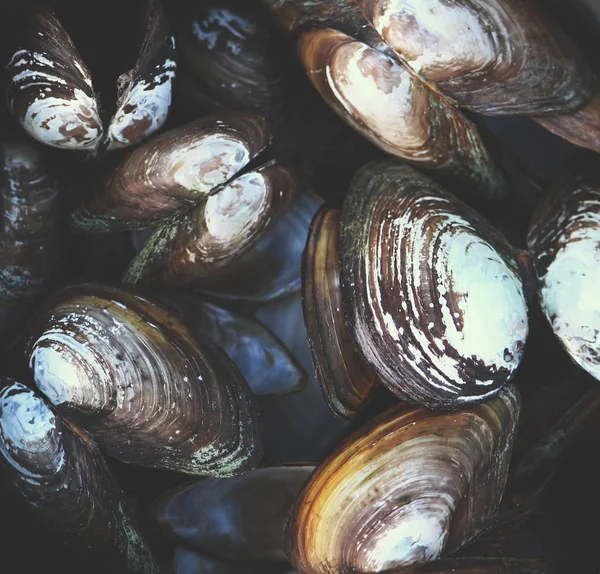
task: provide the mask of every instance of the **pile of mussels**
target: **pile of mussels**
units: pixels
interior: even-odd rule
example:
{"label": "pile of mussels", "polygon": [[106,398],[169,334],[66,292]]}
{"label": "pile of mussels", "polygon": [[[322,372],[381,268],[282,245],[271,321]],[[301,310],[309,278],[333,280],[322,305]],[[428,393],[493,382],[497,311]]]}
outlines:
{"label": "pile of mussels", "polygon": [[0,38],[6,105],[2,110],[0,209],[0,489],[2,535],[0,570],[120,573],[306,574],[395,573],[531,574],[600,571],[597,519],[600,503],[595,453],[600,441],[600,195],[600,11],[593,0],[227,0],[105,2],[78,6],[59,0],[2,7]]}

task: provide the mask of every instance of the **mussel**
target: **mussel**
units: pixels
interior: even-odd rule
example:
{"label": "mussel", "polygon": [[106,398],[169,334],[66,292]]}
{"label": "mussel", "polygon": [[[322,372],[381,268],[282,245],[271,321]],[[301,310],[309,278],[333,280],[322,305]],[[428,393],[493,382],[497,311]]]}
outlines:
{"label": "mussel", "polygon": [[118,79],[116,109],[110,121],[103,125],[100,102],[93,86],[91,74],[66,30],[53,12],[46,6],[35,4],[28,16],[28,23],[18,48],[13,54],[6,68],[8,79],[6,91],[9,108],[30,136],[45,144],[59,148],[96,152],[105,148],[112,149],[125,147],[138,143],[160,128],[166,120],[171,102],[171,86],[175,73],[174,49],[175,45],[159,0],[152,0],[147,3],[146,32],[136,63],[132,69],[121,74]]}
{"label": "mussel", "polygon": [[313,220],[303,259],[303,301],[304,317],[315,370],[325,398],[334,413],[343,418],[351,417],[363,406],[376,382],[376,374],[365,362],[347,325],[340,289],[339,244],[340,210],[323,207]]}
{"label": "mussel", "polygon": [[519,411],[520,398],[510,385],[486,403],[454,413],[434,413],[422,408],[394,407],[360,429],[336,448],[323,464],[319,466],[297,499],[287,529],[289,557],[298,572],[316,574],[363,573],[378,572],[435,560],[460,548],[481,533],[497,509],[504,488]]}
{"label": "mussel", "polygon": [[260,560],[285,560],[284,529],[289,512],[300,489],[314,470],[312,466],[260,468],[233,479],[215,479],[201,480],[179,488],[162,496],[154,505],[154,516],[161,527],[181,542],[215,558],[241,562],[250,562]]}
{"label": "mussel", "polygon": [[138,530],[127,508],[124,495],[98,449],[86,434],[59,416],[35,393],[23,385],[6,379],[2,383],[9,384],[0,393],[0,469],[26,503],[31,515],[59,534],[72,551],[82,555],[86,570],[94,572],[127,572],[143,574],[158,573],[158,568],[146,542]]}
{"label": "mussel", "polygon": [[491,397],[512,377],[521,359],[528,330],[528,315],[520,272],[509,243],[479,215],[428,178],[409,167],[389,162],[374,162],[364,166],[356,174],[342,208],[340,249],[342,294],[352,332],[362,354],[388,388],[401,398],[439,409],[453,409]]}
{"label": "mussel", "polygon": [[529,234],[529,243],[532,265],[537,281],[540,302],[544,314],[562,345],[575,363],[600,380],[600,301],[598,297],[598,287],[600,279],[600,253],[598,249],[600,238],[600,171],[593,165],[578,166],[577,175],[567,177],[559,184],[556,195],[540,205]]}
{"label": "mussel", "polygon": [[15,140],[3,144],[1,149],[2,171],[0,186],[0,342],[5,336],[20,330],[20,323],[29,313],[33,304],[59,281],[63,264],[64,251],[60,237],[59,195],[55,178],[51,175],[39,150],[29,142]]}
{"label": "mussel", "polygon": [[59,292],[37,316],[31,331],[28,352],[30,367],[36,384],[61,413],[89,432],[107,453],[127,463],[168,469],[197,475],[228,476],[244,472],[256,466],[262,455],[261,431],[254,398],[241,374],[224,352],[207,340],[197,341],[183,322],[160,305],[134,294],[112,287],[88,284],[66,288]]}

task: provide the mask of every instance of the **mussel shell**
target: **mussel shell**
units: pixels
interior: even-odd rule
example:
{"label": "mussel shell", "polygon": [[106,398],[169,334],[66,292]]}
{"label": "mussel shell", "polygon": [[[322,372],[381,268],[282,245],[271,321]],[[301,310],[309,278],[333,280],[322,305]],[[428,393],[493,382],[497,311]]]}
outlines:
{"label": "mussel shell", "polygon": [[501,558],[460,558],[458,559],[449,559],[421,565],[413,568],[403,568],[386,571],[385,574],[499,574],[547,574],[549,570],[546,564],[536,560]]}
{"label": "mussel shell", "polygon": [[468,196],[481,199],[499,199],[508,193],[506,181],[487,151],[475,126],[459,111],[438,94],[431,90],[401,63],[339,31],[330,28],[309,30],[301,34],[298,43],[299,56],[312,82],[324,99],[338,115],[382,150],[432,171],[454,188]]}
{"label": "mussel shell", "polygon": [[414,71],[436,86],[440,92],[451,97],[460,104],[480,113],[493,114],[538,113],[573,110],[587,103],[592,93],[592,72],[572,43],[544,12],[533,3],[520,0],[425,0],[418,2],[410,0],[358,0],[365,16],[384,39]]}
{"label": "mussel shell", "polygon": [[335,416],[325,400],[314,372],[303,316],[302,302],[300,292],[294,294],[273,300],[260,306],[255,313],[256,318],[271,330],[286,346],[308,375],[306,384],[302,390],[296,393],[277,397],[267,396],[259,398],[259,407],[264,428],[265,460],[271,465],[310,463],[320,460],[336,445],[349,423]]}
{"label": "mussel shell", "polygon": [[376,382],[376,375],[365,362],[360,353],[347,325],[340,291],[339,270],[339,244],[340,210],[323,208],[314,217],[304,255],[303,268],[303,309],[308,338],[316,374],[325,398],[334,413],[343,418],[348,418],[357,412],[366,400],[372,387]]}
{"label": "mussel shell", "polygon": [[95,232],[142,228],[173,216],[176,212],[205,198],[219,186],[225,184],[265,148],[269,141],[269,129],[265,119],[255,113],[247,112],[231,113],[220,117],[214,116],[195,121],[155,137],[131,151],[116,165],[108,165],[104,176],[92,186],[92,192],[72,217],[72,224],[77,229]]}
{"label": "mussel shell", "polygon": [[4,338],[5,333],[14,334],[20,329],[20,323],[30,312],[37,299],[49,290],[59,279],[63,266],[63,246],[60,239],[59,224],[59,200],[56,182],[49,173],[43,157],[31,143],[22,141],[12,141],[4,144],[0,150],[2,166],[2,173],[0,177],[0,340]]}
{"label": "mussel shell", "polygon": [[569,180],[561,182],[557,196],[542,204],[534,220],[528,239],[533,268],[536,276],[541,307],[556,336],[573,361],[600,381],[600,300],[598,296],[598,287],[600,280],[600,253],[598,246],[600,239],[600,172],[595,168],[587,169]]}
{"label": "mussel shell", "polygon": [[193,83],[202,93],[207,105],[213,107],[255,108],[270,111],[276,106],[280,96],[280,81],[274,39],[267,21],[261,17],[255,6],[249,7],[245,0],[212,0],[193,6],[193,14],[185,15],[178,38],[182,54],[193,71]]}
{"label": "mussel shell", "polygon": [[433,560],[464,545],[480,533],[496,510],[503,492],[519,410],[520,400],[514,389],[507,387],[487,403],[455,413],[434,413],[421,408],[394,407],[359,430],[341,444],[315,472],[297,500],[287,527],[288,555],[298,571],[314,574],[335,574],[349,572],[376,572]]}
{"label": "mussel shell", "polygon": [[108,126],[105,144],[109,150],[127,147],[141,142],[162,127],[166,120],[171,104],[172,85],[175,75],[176,66],[175,59],[175,42],[162,7],[160,0],[152,0],[149,4],[146,33],[134,69],[120,75],[118,82],[118,95],[117,108]]}
{"label": "mussel shell", "polygon": [[531,116],[537,122],[548,130],[574,144],[600,153],[600,86],[596,86],[596,89],[592,98],[585,106],[580,109],[566,113],[560,113]]}
{"label": "mussel shell", "polygon": [[28,350],[31,371],[36,384],[60,412],[76,422],[93,436],[107,453],[127,463],[168,469],[198,475],[229,476],[254,468],[262,456],[260,424],[254,400],[245,380],[225,353],[207,340],[197,341],[179,318],[157,304],[134,294],[107,286],[87,284],[63,289],[37,317],[32,329]]}
{"label": "mussel shell", "polygon": [[178,546],[175,551],[173,565],[174,574],[249,574],[249,570],[248,565],[231,562],[226,562],[207,556],[183,546]]}
{"label": "mussel shell", "polygon": [[432,181],[409,167],[387,162],[373,162],[360,169],[355,176],[342,210],[340,251],[343,301],[348,312],[352,331],[362,353],[386,386],[400,397],[432,408],[453,409],[488,398],[499,390],[512,376],[520,361],[528,330],[527,308],[519,270],[508,242],[475,212]]}
{"label": "mussel shell", "polygon": [[127,511],[124,496],[98,449],[83,432],[77,430],[63,420],[35,393],[19,383],[3,380],[11,384],[0,392],[0,465],[15,489],[24,500],[35,517],[60,535],[72,551],[85,554],[90,571],[124,571],[148,574],[159,572],[147,544],[137,529]]}
{"label": "mussel shell", "polygon": [[175,490],[162,496],[154,505],[154,516],[161,527],[183,543],[222,560],[248,561],[269,559],[274,560],[285,560],[284,529],[291,508],[300,489],[314,470],[314,466],[261,468],[232,479],[211,479],[198,481]]}
{"label": "mussel shell", "polygon": [[239,369],[254,394],[258,396],[265,395],[281,395],[297,392],[303,387],[306,381],[306,373],[281,341],[276,337],[259,322],[243,315],[191,295],[186,296],[180,292],[157,297],[166,305],[177,310],[184,316],[192,331],[199,338],[206,337],[223,349]]}
{"label": "mussel shell", "polygon": [[68,34],[56,17],[49,9],[37,6],[32,11],[21,49],[14,53],[6,68],[8,79],[6,91],[9,108],[30,136],[48,145],[55,147],[71,149],[93,149],[100,141],[103,131],[90,74]]}

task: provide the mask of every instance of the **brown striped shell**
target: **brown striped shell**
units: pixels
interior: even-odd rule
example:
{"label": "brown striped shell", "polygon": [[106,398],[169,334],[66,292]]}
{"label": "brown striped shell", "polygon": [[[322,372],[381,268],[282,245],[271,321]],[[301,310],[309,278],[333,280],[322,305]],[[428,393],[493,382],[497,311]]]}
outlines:
{"label": "brown striped shell", "polygon": [[0,392],[0,470],[27,505],[32,515],[60,537],[74,553],[80,554],[91,572],[128,572],[140,574],[153,574],[159,571],[147,544],[135,525],[126,507],[124,495],[98,449],[87,435],[64,420],[47,405],[43,399],[23,385],[4,378],[2,382],[9,385]]}
{"label": "brown striped shell", "polygon": [[598,287],[600,279],[600,171],[594,167],[579,170],[579,174],[560,183],[557,194],[540,206],[529,234],[528,242],[542,310],[558,339],[573,361],[600,381],[600,302],[598,296]]}
{"label": "brown striped shell", "polygon": [[339,241],[340,213],[339,209],[322,208],[316,215],[311,226],[303,261],[303,292],[302,296],[305,322],[315,370],[325,398],[334,413],[343,418],[350,418],[363,406],[372,388],[376,383],[376,375],[361,356],[346,321],[340,289],[339,266]]}
{"label": "brown striped shell", "polygon": [[592,73],[572,43],[544,12],[532,2],[520,0],[423,0],[359,0],[363,13],[391,48],[417,73],[460,104],[481,113],[493,114],[536,113],[574,110],[588,102],[592,92]]}
{"label": "brown striped shell", "polygon": [[31,371],[36,384],[61,413],[74,421],[91,434],[107,453],[127,463],[168,469],[196,475],[229,476],[246,471],[258,464],[262,453],[260,424],[254,400],[246,382],[226,354],[207,340],[197,341],[180,319],[152,301],[112,287],[87,284],[68,288],[58,293],[47,309],[39,313],[32,329],[28,352]]}
{"label": "brown striped shell", "polygon": [[378,572],[434,560],[465,545],[481,532],[495,512],[503,492],[519,411],[520,399],[513,388],[508,387],[487,403],[454,413],[434,413],[422,408],[394,407],[359,430],[340,445],[316,471],[299,496],[287,527],[288,555],[300,574],[340,574]]}
{"label": "brown striped shell", "polygon": [[431,90],[402,64],[383,53],[337,30],[330,28],[303,31],[298,40],[298,52],[310,79],[323,98],[338,115],[373,143],[388,153],[411,162],[435,174],[467,197],[483,199],[498,199],[507,195],[508,189],[504,176],[488,153],[475,126],[456,108],[435,92]]}
{"label": "brown striped shell", "polygon": [[353,334],[363,355],[387,387],[400,397],[434,408],[453,409],[487,398],[494,394],[511,378],[521,359],[528,330],[527,308],[520,273],[511,247],[506,240],[475,212],[431,180],[409,167],[388,162],[373,162],[360,169],[354,178],[342,209],[340,252],[341,262],[342,294]]}
{"label": "brown striped shell", "polygon": [[6,70],[8,81],[6,90],[9,108],[30,136],[50,146],[65,149],[96,151],[106,147],[110,149],[125,147],[138,143],[160,128],[166,120],[171,101],[171,84],[175,74],[174,43],[159,0],[149,0],[148,5],[146,34],[134,68],[119,77],[117,110],[105,128],[100,115],[100,106],[92,82],[91,74],[62,24],[50,9],[36,4],[31,11],[29,22],[19,48],[12,56]]}

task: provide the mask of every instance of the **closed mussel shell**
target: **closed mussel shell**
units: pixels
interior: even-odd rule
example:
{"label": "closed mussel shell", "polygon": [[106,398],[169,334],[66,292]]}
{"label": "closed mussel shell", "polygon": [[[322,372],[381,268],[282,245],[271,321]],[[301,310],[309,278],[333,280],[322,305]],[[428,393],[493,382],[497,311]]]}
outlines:
{"label": "closed mussel shell", "polygon": [[532,263],[536,278],[541,307],[556,336],[574,362],[600,381],[600,299],[597,294],[600,283],[600,254],[598,247],[600,240],[600,171],[594,167],[587,166],[575,177],[567,177],[559,184],[556,195],[541,205],[535,217],[528,239]]}
{"label": "closed mussel shell", "polygon": [[493,515],[500,501],[506,480],[513,439],[518,419],[520,399],[513,388],[507,387],[487,403],[455,413],[434,413],[422,408],[394,407],[360,429],[339,446],[316,471],[298,498],[287,527],[288,554],[298,573],[334,574],[378,572],[434,560],[459,548],[479,534]]}
{"label": "closed mussel shell", "polygon": [[211,0],[193,6],[191,13],[183,15],[179,28],[179,46],[182,54],[192,71],[191,81],[207,107],[255,108],[270,111],[276,106],[280,95],[280,81],[276,56],[277,50],[269,24],[256,8],[244,0]]}
{"label": "closed mussel shell", "polygon": [[31,142],[14,140],[3,144],[0,149],[2,173],[0,177],[0,341],[7,335],[15,334],[20,328],[22,321],[30,312],[37,299],[45,294],[59,280],[62,268],[63,248],[59,235],[59,197],[56,181],[50,174],[42,154]]}
{"label": "closed mussel shell", "polygon": [[233,479],[214,479],[202,480],[179,488],[174,492],[163,495],[154,505],[154,515],[160,526],[182,543],[217,558],[236,561],[275,560],[285,560],[284,529],[289,512],[300,489],[314,470],[314,466],[260,468]]}
{"label": "closed mussel shell", "polygon": [[314,218],[304,255],[303,268],[303,305],[306,328],[316,373],[325,398],[334,413],[344,419],[353,416],[365,402],[376,380],[375,372],[366,364],[359,351],[347,324],[340,291],[339,268],[339,236],[340,214],[339,209],[322,208]]}
{"label": "closed mussel shell", "polygon": [[197,341],[179,318],[157,304],[134,294],[110,287],[88,284],[68,288],[58,293],[45,311],[39,313],[32,329],[28,352],[30,367],[36,384],[62,414],[76,422],[92,435],[106,452],[127,463],[168,469],[197,475],[230,476],[255,467],[262,454],[260,427],[254,399],[245,380],[223,351],[207,340]]}
{"label": "closed mussel shell", "polygon": [[362,353],[386,386],[400,397],[432,408],[453,409],[490,397],[511,378],[521,359],[528,330],[527,308],[518,267],[508,242],[474,211],[431,180],[408,167],[388,162],[373,162],[357,171],[342,210],[340,251],[341,261],[342,292],[352,331]]}
{"label": "closed mussel shell", "polygon": [[42,398],[21,384],[5,379],[8,384],[0,393],[0,470],[25,502],[32,515],[56,533],[68,546],[72,552],[80,554],[91,572],[128,572],[146,574],[158,572],[158,568],[146,543],[134,524],[126,508],[124,496],[98,449],[85,434],[66,422],[47,405]]}

